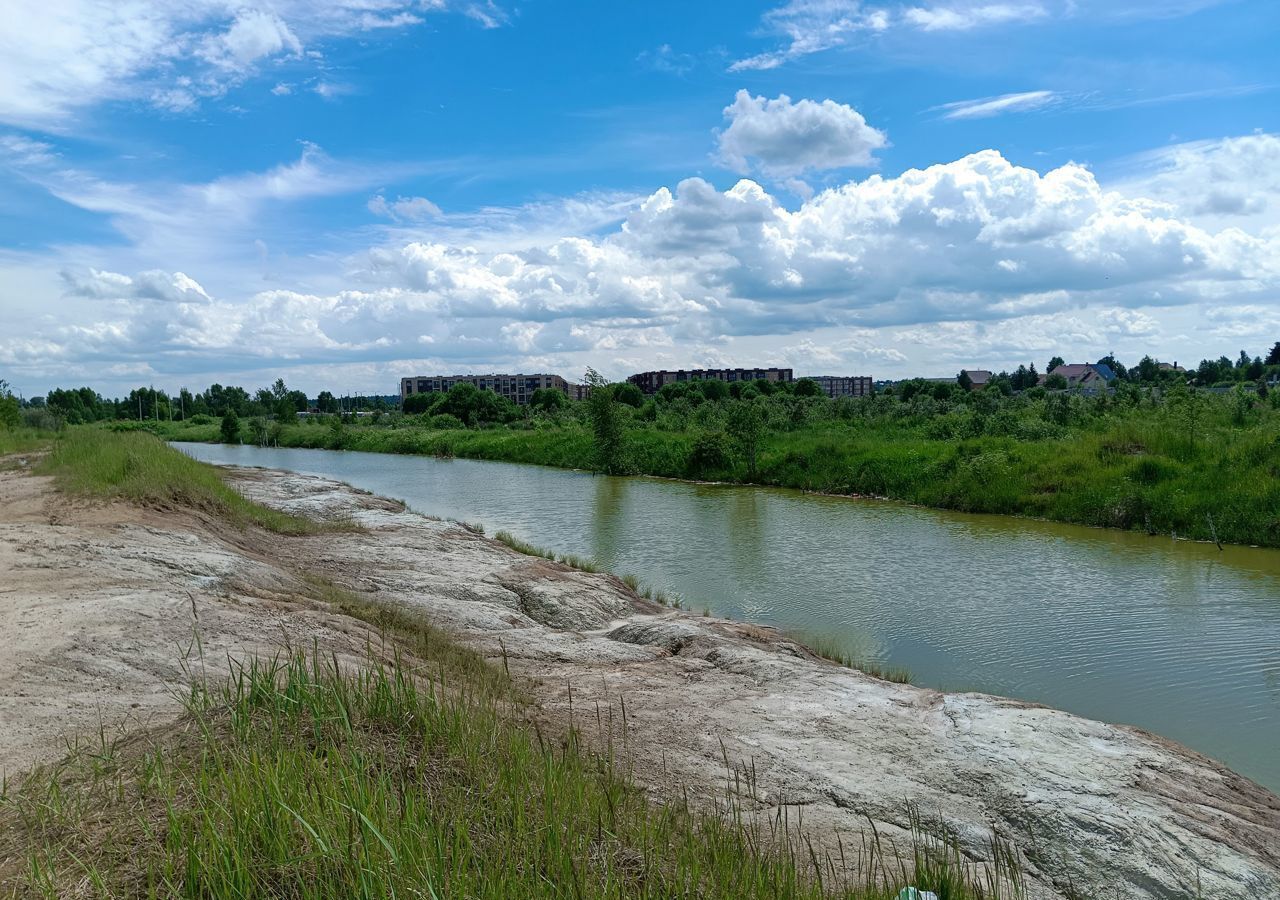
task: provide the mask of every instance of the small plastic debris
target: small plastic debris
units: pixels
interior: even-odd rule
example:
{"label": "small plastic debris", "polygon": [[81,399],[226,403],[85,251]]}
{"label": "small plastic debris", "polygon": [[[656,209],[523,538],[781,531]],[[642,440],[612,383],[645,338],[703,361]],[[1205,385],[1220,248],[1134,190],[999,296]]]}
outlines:
{"label": "small plastic debris", "polygon": [[922,891],[912,886],[907,886],[902,889],[897,896],[896,900],[939,900],[938,895],[931,891]]}

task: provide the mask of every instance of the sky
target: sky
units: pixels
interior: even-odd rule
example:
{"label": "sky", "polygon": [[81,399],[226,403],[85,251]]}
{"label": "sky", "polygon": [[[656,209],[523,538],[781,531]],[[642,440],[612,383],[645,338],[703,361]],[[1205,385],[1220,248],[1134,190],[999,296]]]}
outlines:
{"label": "sky", "polygon": [[396,393],[401,375],[549,371],[578,381],[588,365],[615,379],[651,368],[786,365],[800,374],[935,376],[1113,354],[1193,364],[1204,357],[1264,354],[1280,336],[1280,8],[1273,0],[808,0],[613,3],[540,0],[109,0],[7,0],[0,38],[0,377],[26,396],[83,384],[112,396],[138,386],[266,385],[278,377],[305,391]]}

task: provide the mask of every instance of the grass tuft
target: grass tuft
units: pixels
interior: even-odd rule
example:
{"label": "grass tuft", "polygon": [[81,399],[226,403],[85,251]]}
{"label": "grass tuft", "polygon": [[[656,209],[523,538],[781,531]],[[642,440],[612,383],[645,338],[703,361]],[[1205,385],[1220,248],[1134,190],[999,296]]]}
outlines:
{"label": "grass tuft", "polygon": [[818,657],[891,683],[911,684],[911,673],[907,668],[901,667],[887,666],[875,661],[859,659],[848,653],[832,640],[824,638],[803,636],[795,639]]}
{"label": "grass tuft", "polygon": [[433,667],[396,651],[350,672],[317,650],[244,663],[223,684],[197,684],[180,725],[138,741],[77,754],[58,767],[38,772],[0,797],[0,857],[19,864],[0,871],[0,887],[48,897],[87,893],[100,896],[277,897],[661,898],[667,897],[889,900],[907,883],[954,900],[980,900],[1018,896],[1017,856],[996,840],[990,863],[971,863],[952,840],[912,812],[913,846],[902,854],[884,854],[878,836],[855,850],[828,848],[807,838],[787,806],[765,818],[750,815],[736,798],[752,795],[750,768],[730,765],[725,795],[707,811],[649,801],[611,750],[593,754],[573,730],[555,740],[509,716],[500,691],[473,690],[472,676],[456,672],[449,686],[421,675]]}
{"label": "grass tuft", "polygon": [[304,534],[353,527],[348,523],[320,523],[263,506],[246,498],[229,486],[214,467],[190,458],[145,431],[115,432],[89,427],[75,427],[62,434],[37,470],[53,476],[59,489],[69,493],[127,501],[159,509],[186,508],[205,511],[241,526],[255,525],[280,534]]}
{"label": "grass tuft", "polygon": [[577,570],[594,574],[602,573],[603,569],[593,561],[574,554],[558,554],[553,551],[534,545],[515,536],[508,531],[502,530],[493,535],[495,540],[522,554],[544,558]]}

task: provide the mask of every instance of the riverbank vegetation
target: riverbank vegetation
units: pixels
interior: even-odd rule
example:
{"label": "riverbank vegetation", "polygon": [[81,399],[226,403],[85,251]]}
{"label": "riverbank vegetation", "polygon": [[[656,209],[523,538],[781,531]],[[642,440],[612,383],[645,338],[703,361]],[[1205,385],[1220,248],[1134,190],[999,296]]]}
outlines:
{"label": "riverbank vegetation", "polygon": [[249,500],[228,485],[216,469],[176,451],[148,432],[115,433],[98,429],[70,428],[52,441],[52,448],[36,469],[41,473],[53,476],[59,489],[72,494],[124,500],[156,509],[191,509],[213,514],[239,525],[256,525],[280,534],[302,534],[349,525],[322,524],[275,510]]}
{"label": "riverbank vegetation", "polygon": [[[375,413],[367,417],[313,416],[305,421],[240,421],[234,436],[241,441],[283,446],[466,457],[636,474],[781,486],[834,494],[881,496],[956,511],[1028,515],[1077,524],[1143,530],[1153,534],[1280,547],[1280,392],[1240,385],[1225,391],[1187,386],[1177,380],[1154,385],[1123,384],[1112,392],[1046,391],[1042,386],[1007,395],[999,388],[965,391],[953,383],[908,382],[869,398],[840,399],[753,385],[732,387],[716,382],[671,385],[654,397],[633,396],[626,386],[600,387],[597,397],[611,397],[608,406],[598,405],[595,413],[584,402],[531,407],[510,421],[481,422],[464,428],[457,417],[446,413]],[[218,442],[222,423],[198,417],[183,423],[117,424],[154,430],[169,439]],[[598,439],[600,407],[613,420],[606,424],[618,437],[603,446]]]}
{"label": "riverbank vegetation", "polygon": [[811,380],[792,383],[693,381],[666,385],[654,396],[645,396],[634,384],[610,384],[588,372],[589,398],[574,402],[555,390],[538,390],[526,408],[464,383],[445,393],[411,395],[402,411],[375,397],[360,414],[335,412],[346,404],[324,391],[307,414],[308,399],[279,381],[255,394],[219,385],[175,398],[141,388],[122,401],[104,401],[88,390],[52,392],[42,405],[22,410],[22,416],[63,416],[69,421],[107,420],[112,428],[150,430],[168,439],[491,459],[607,472],[779,486],[826,493],[885,497],[927,506],[971,512],[1025,515],[1059,521],[1242,544],[1280,545],[1280,393],[1271,386],[1280,373],[1280,344],[1264,359],[1241,352],[1239,360],[1207,360],[1188,372],[1146,359],[1130,369],[1108,356],[1099,363],[1119,376],[1109,388],[1069,389],[1039,379],[1033,366],[993,375],[981,391],[958,380],[900,382],[870,397],[828,399]]}

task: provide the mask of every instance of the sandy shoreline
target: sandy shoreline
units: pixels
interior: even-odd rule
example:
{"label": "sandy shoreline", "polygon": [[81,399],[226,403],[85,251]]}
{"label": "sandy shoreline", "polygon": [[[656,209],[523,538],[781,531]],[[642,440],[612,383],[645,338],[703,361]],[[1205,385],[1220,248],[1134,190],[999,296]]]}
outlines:
{"label": "sandy shoreline", "polygon": [[[227,658],[316,643],[354,660],[362,655],[368,628],[305,598],[298,576],[314,572],[380,600],[412,607],[533,682],[543,716],[562,722],[570,713],[595,721],[597,705],[620,719],[625,698],[628,740],[640,780],[657,795],[684,785],[708,795],[724,785],[726,761],[754,766],[758,808],[796,803],[814,833],[856,835],[872,820],[891,837],[907,826],[905,800],[945,820],[980,859],[993,826],[1026,850],[1034,897],[1057,897],[1068,880],[1087,896],[1194,897],[1198,880],[1203,897],[1280,896],[1280,798],[1201,755],[1153,735],[1018,701],[890,684],[819,660],[771,630],[666,610],[636,596],[614,577],[572,571],[330,480],[267,470],[234,470],[233,479],[253,499],[306,516],[354,518],[365,531],[286,538],[239,532],[199,515],[72,502],[56,494],[45,479],[0,471],[0,735],[0,770],[11,776],[35,762],[58,758],[71,738],[162,721],[177,714],[176,696],[194,666],[217,669]],[[204,656],[193,655],[192,636],[198,625]]]}

